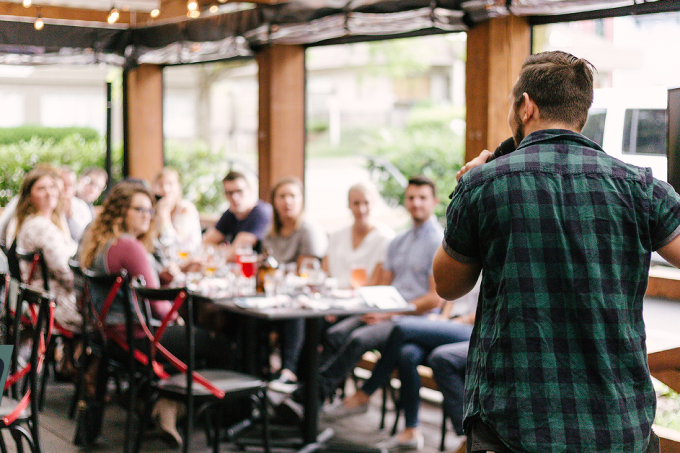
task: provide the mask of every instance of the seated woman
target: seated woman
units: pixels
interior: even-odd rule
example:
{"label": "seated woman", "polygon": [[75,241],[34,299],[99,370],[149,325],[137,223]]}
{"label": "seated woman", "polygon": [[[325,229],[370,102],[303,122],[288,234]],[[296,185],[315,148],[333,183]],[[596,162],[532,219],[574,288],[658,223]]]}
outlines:
{"label": "seated woman", "polygon": [[[84,236],[80,254],[80,266],[101,274],[115,274],[125,269],[131,278],[143,277],[146,285],[152,288],[159,287],[159,278],[154,269],[152,253],[156,230],[153,221],[155,212],[151,194],[140,182],[124,181],[114,186],[104,201],[102,211]],[[227,362],[229,347],[221,336],[212,334],[204,329],[196,328],[196,360],[203,360],[211,367],[220,368]],[[159,424],[165,435],[165,439],[175,447],[181,445],[182,441],[175,424],[182,407],[179,403],[163,399],[159,399],[153,410],[154,417],[159,419]],[[161,340],[162,345],[181,360],[185,360],[185,328],[178,324],[171,324],[165,332]],[[168,301],[151,301],[151,308],[153,316],[161,319],[170,311],[172,303]],[[105,389],[97,389],[97,395],[89,395],[99,400],[103,400]],[[136,337],[141,339],[145,336],[141,329],[136,333]],[[106,383],[100,376],[99,381],[100,386]],[[113,305],[109,313],[115,313],[116,309]],[[88,369],[88,374],[93,375],[94,371]]]}
{"label": "seated woman", "polygon": [[[400,399],[403,405],[405,420],[405,428],[401,433],[376,446],[388,450],[418,450],[424,446],[424,438],[418,426],[421,380],[417,369],[418,365],[425,364],[429,354],[438,347],[450,344],[469,341],[473,326],[475,304],[468,304],[468,313],[451,320],[416,317],[405,317],[397,321],[381,357],[374,367],[371,377],[362,384],[352,396],[347,398],[341,403],[328,409],[325,414],[327,418],[334,419],[366,412],[370,396],[390,378],[392,372],[396,367],[401,382]],[[448,405],[455,429],[458,434],[462,434],[462,399],[458,405],[454,400],[452,405]],[[459,389],[455,389],[451,392],[441,392],[445,395],[455,394]],[[452,403],[450,398],[446,403]],[[472,298],[473,294],[465,297]]]}
{"label": "seated woman", "polygon": [[167,255],[168,260],[176,260],[178,251],[184,251],[191,255],[199,251],[202,242],[199,214],[193,203],[183,198],[178,172],[171,168],[164,168],[155,176],[153,184],[153,191],[156,198],[156,219],[159,235],[159,241]]}
{"label": "seated woman", "polygon": [[[304,219],[303,203],[303,187],[301,181],[296,178],[289,177],[281,180],[274,186],[271,195],[271,202],[273,206],[273,219],[271,229],[264,239],[262,245],[271,250],[273,256],[281,265],[287,263],[295,263],[299,266],[300,262],[307,257],[311,257],[319,259],[325,255],[328,241],[325,232],[319,227]],[[304,340],[304,320],[293,320],[283,322],[281,357],[281,376],[277,383],[292,383],[297,382],[297,366]]]}
{"label": "seated woman", "polygon": [[[56,297],[55,320],[59,325],[73,332],[80,332],[82,325],[82,319],[77,307],[74,286],[74,276],[68,264],[69,258],[75,254],[77,246],[71,238],[65,218],[62,214],[58,184],[60,176],[52,166],[42,164],[27,173],[22,184],[14,218],[10,226],[10,238],[16,230],[16,249],[25,252],[41,251],[48,269],[49,289]],[[27,278],[32,264],[23,260],[20,264],[23,280]],[[37,272],[30,283],[34,286],[43,287],[42,276]]]}
{"label": "seated woman", "polygon": [[[350,187],[348,195],[348,204],[354,219],[353,224],[330,235],[328,251],[323,263],[324,269],[333,277],[337,279],[339,288],[348,288],[353,286],[376,285],[387,246],[394,236],[394,231],[382,223],[376,222],[371,218],[371,210],[378,197],[377,190],[371,184],[361,182]],[[354,267],[362,267],[364,274],[357,280],[352,282],[352,272]]]}

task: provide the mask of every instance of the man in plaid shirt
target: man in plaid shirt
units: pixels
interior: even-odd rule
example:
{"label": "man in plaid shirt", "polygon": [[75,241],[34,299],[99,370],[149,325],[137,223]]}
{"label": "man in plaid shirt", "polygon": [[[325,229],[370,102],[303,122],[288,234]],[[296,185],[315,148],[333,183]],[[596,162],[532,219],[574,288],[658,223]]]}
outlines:
{"label": "man in plaid shirt", "polygon": [[470,291],[482,269],[483,277],[475,325],[470,343],[466,376],[465,417],[468,451],[517,452],[659,452],[658,439],[651,430],[655,412],[655,396],[648,370],[642,307],[652,250],[680,268],[680,197],[669,185],[653,178],[650,170],[629,165],[607,155],[599,146],[580,134],[593,98],[593,68],[590,63],[563,52],[548,52],[530,56],[524,63],[510,97],[509,123],[518,149],[486,164],[487,150],[465,167],[449,206],[444,240],[436,255],[433,267],[437,290],[442,298],[452,300]]}

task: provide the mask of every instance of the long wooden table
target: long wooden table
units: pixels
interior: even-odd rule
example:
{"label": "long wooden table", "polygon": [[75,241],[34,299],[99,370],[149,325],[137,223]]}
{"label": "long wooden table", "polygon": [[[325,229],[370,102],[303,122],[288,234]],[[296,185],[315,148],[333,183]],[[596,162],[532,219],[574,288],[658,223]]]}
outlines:
{"label": "long wooden table", "polygon": [[318,415],[319,411],[318,386],[320,362],[319,347],[321,343],[324,317],[356,315],[380,311],[395,312],[413,311],[413,307],[409,305],[391,309],[378,309],[374,306],[360,305],[349,307],[333,307],[334,299],[315,299],[315,303],[328,303],[331,307],[323,310],[308,308],[271,308],[263,309],[240,306],[235,302],[235,298],[212,298],[196,294],[194,300],[198,324],[221,331],[230,325],[226,318],[236,316],[243,320],[242,327],[249,333],[243,346],[244,352],[243,371],[260,376],[262,371],[257,367],[258,344],[253,334],[258,328],[257,321],[272,322],[299,319],[305,319],[305,339],[301,359],[306,365],[300,368],[298,374],[303,385],[304,415],[302,426],[302,442],[300,453],[307,453],[323,449],[325,444],[334,434],[332,429],[328,428],[321,433],[318,432]]}

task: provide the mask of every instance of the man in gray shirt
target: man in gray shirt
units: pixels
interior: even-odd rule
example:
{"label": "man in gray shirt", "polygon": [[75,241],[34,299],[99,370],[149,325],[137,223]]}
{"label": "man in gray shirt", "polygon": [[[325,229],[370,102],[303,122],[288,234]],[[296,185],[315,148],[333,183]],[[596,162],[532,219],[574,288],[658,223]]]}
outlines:
{"label": "man in gray shirt", "polygon": [[[388,247],[387,254],[378,284],[394,286],[406,301],[415,306],[415,315],[422,315],[440,307],[442,300],[436,293],[432,273],[432,264],[435,253],[443,237],[443,230],[432,214],[438,202],[433,181],[423,176],[410,179],[405,194],[405,205],[412,218],[413,224],[412,228],[396,237]],[[326,333],[321,363],[319,387],[322,401],[332,395],[337,386],[351,371],[366,351],[383,348],[393,327],[391,318],[396,313],[372,313],[366,315],[348,318],[332,326]]]}

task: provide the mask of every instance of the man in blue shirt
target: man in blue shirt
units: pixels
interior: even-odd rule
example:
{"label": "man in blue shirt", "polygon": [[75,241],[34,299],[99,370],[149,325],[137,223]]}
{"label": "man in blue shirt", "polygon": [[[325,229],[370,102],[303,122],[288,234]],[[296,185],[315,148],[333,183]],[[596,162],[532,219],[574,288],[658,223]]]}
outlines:
{"label": "man in blue shirt", "polygon": [[231,171],[223,178],[224,192],[229,204],[229,208],[221,217],[215,226],[208,229],[204,236],[204,244],[214,244],[227,243],[233,245],[234,249],[245,246],[253,246],[259,240],[263,238],[270,226],[272,217],[272,208],[270,204],[256,198],[248,181],[241,172]]}

